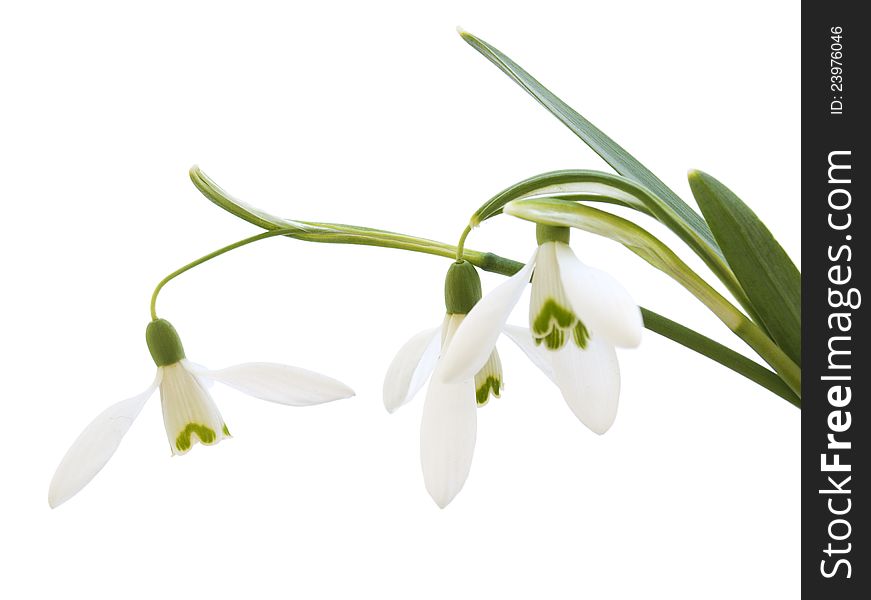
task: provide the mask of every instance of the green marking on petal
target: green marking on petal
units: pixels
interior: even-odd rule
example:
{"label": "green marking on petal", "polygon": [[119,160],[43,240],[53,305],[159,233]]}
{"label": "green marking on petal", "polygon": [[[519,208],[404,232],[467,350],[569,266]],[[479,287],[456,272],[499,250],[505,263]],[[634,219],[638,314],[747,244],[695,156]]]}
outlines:
{"label": "green marking on petal", "polygon": [[490,396],[499,397],[503,386],[503,374],[501,362],[498,352],[495,348],[491,354],[487,362],[475,376],[476,401],[479,406],[485,405],[488,401]]}
{"label": "green marking on petal", "polygon": [[536,317],[532,320],[531,327],[533,333],[539,336],[543,336],[549,333],[553,327],[552,323],[555,323],[557,327],[564,329],[570,328],[576,320],[576,316],[572,310],[564,307],[559,304],[552,298],[548,298],[543,304]]}
{"label": "green marking on petal", "polygon": [[[217,438],[215,431],[204,425],[196,423],[188,423],[185,428],[178,436],[176,440],[176,448],[181,452],[185,452],[190,449],[192,444],[191,439],[191,435],[196,435],[200,442],[205,445],[214,444]],[[224,428],[226,432],[226,426]]]}
{"label": "green marking on petal", "polygon": [[575,343],[579,348],[584,349],[587,347],[590,336],[589,332],[583,323],[579,319],[573,331],[573,338]]}
{"label": "green marking on petal", "polygon": [[223,424],[222,427],[222,433],[226,436],[230,437],[231,435],[228,428],[226,424]]}
{"label": "green marking on petal", "polygon": [[478,405],[481,406],[486,405],[491,394],[495,397],[500,397],[502,381],[495,376],[488,376],[484,382],[476,388],[476,400]]}
{"label": "green marking on petal", "polygon": [[566,342],[565,334],[563,329],[554,328],[546,336],[534,337],[534,342],[539,346],[543,341],[547,350],[558,350],[564,346]]}

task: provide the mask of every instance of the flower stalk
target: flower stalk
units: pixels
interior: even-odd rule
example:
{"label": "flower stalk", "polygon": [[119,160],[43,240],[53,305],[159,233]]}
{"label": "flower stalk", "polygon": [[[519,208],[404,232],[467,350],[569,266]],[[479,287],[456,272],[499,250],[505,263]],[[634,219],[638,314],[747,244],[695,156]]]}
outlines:
{"label": "flower stalk", "polygon": [[150,313],[153,321],[158,320],[156,309],[156,304],[158,296],[163,287],[173,279],[189,270],[223,254],[251,243],[277,236],[286,235],[292,230],[288,229],[273,229],[235,242],[205,255],[193,261],[174,271],[165,277],[158,283],[153,292],[150,303]]}
{"label": "flower stalk", "polygon": [[[483,270],[507,276],[515,275],[525,264],[488,252],[481,252],[423,238],[376,229],[349,225],[300,221],[280,218],[248,205],[230,195],[219,186],[198,167],[194,165],[189,172],[190,178],[199,191],[209,200],[234,216],[279,235],[310,242],[368,245],[416,252],[455,259],[459,253],[471,264]],[[774,372],[719,343],[693,330],[644,307],[640,307],[645,327],[708,358],[753,381],[794,405],[800,408],[800,371],[784,363],[781,368],[791,383],[787,382]],[[755,333],[748,334],[743,328],[741,333],[752,340],[752,344],[773,355],[778,352]],[[747,318],[739,312],[732,323],[736,328]],[[460,239],[464,243],[475,221],[474,217]],[[502,212],[503,203],[497,210],[491,207],[490,216]],[[599,193],[598,198],[606,198]]]}

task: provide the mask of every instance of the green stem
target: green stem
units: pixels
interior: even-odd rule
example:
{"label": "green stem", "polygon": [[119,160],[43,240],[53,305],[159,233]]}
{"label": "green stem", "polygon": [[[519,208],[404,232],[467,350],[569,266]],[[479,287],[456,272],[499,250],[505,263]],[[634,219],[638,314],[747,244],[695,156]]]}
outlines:
{"label": "green stem", "polygon": [[[232,197],[218,186],[195,166],[189,171],[193,183],[209,200],[235,216],[267,230],[268,234],[285,236],[309,242],[356,244],[400,249],[455,259],[461,250],[463,258],[482,270],[509,276],[516,274],[524,264],[492,253],[468,250],[431,240],[376,229],[346,225],[285,220],[248,206]],[[747,378],[799,407],[798,392],[794,393],[788,388],[796,382],[789,369],[783,381],[776,373],[703,335],[642,307],[645,327],[705,356]],[[777,352],[778,347],[768,348],[763,332],[754,326],[751,321],[736,311],[752,327],[752,331],[734,331],[755,349],[768,353]],[[800,370],[795,375],[800,379]]]}
{"label": "green stem", "polygon": [[457,245],[456,258],[458,262],[464,259],[464,247],[466,239],[470,232],[471,232],[472,226],[470,223],[463,231]]}
{"label": "green stem", "polygon": [[155,288],[151,297],[150,306],[150,311],[152,320],[157,320],[156,303],[159,294],[162,289],[168,282],[187,271],[216,257],[242,246],[265,239],[282,235],[287,235],[288,230],[282,229],[273,229],[238,241],[214,251],[195,260],[174,271],[161,280]]}

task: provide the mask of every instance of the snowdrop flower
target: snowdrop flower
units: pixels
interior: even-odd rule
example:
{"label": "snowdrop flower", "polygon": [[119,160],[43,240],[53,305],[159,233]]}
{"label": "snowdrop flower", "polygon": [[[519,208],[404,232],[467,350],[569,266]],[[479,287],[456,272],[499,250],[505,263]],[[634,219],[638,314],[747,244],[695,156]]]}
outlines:
{"label": "snowdrop flower", "polygon": [[230,436],[229,430],[206,388],[211,381],[217,381],[260,399],[293,406],[306,406],[353,396],[353,390],[336,380],[304,369],[272,363],[247,363],[213,371],[196,366],[187,360],[179,337],[174,327],[167,320],[157,319],[148,324],[146,338],[151,355],[158,368],[154,381],[143,393],[109,407],[93,420],[78,437],[62,459],[50,484],[49,503],[53,509],[68,500],[88,484],[109,460],[148,399],[159,387],[165,427],[172,455],[186,454],[194,444],[213,445]]}
{"label": "snowdrop flower", "polygon": [[[421,425],[420,448],[421,463],[426,489],[437,504],[443,508],[457,495],[468,477],[475,445],[477,424],[476,407],[486,404],[490,397],[499,397],[504,386],[501,362],[495,344],[491,344],[483,360],[463,378],[447,383],[440,374],[441,366],[440,356],[453,344],[454,337],[469,312],[481,297],[481,282],[475,267],[466,261],[458,261],[449,268],[445,283],[446,314],[440,327],[425,330],[412,337],[399,351],[389,367],[384,380],[383,397],[386,409],[391,413],[412,399],[434,372],[427,391]],[[506,326],[504,332],[533,358],[541,353],[535,348],[529,332],[522,328]]]}
{"label": "snowdrop flower", "polygon": [[537,344],[545,348],[548,366],[544,371],[559,388],[568,405],[581,422],[600,435],[609,429],[616,416],[620,385],[619,369],[615,347],[636,347],[640,342],[643,325],[640,310],[623,287],[608,274],[583,264],[568,246],[569,228],[537,225],[539,246],[528,263],[518,272],[477,303],[454,334],[452,344],[441,360],[441,374],[446,385],[467,379],[485,363],[513,308],[519,300],[531,276],[530,329]]}

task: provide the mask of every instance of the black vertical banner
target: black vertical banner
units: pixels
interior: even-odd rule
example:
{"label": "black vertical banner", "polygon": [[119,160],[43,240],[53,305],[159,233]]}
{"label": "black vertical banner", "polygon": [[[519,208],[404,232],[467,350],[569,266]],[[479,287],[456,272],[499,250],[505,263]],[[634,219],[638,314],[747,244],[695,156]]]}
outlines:
{"label": "black vertical banner", "polygon": [[871,135],[864,116],[870,107],[866,81],[871,63],[868,56],[869,24],[860,14],[863,3],[829,2],[804,2],[802,18],[802,291],[802,589],[807,598],[871,598],[871,535],[868,530],[871,475],[868,466],[871,459],[871,411],[868,407],[871,369],[866,348],[870,342],[864,302],[870,259],[867,240],[871,230],[868,214],[868,139]]}

